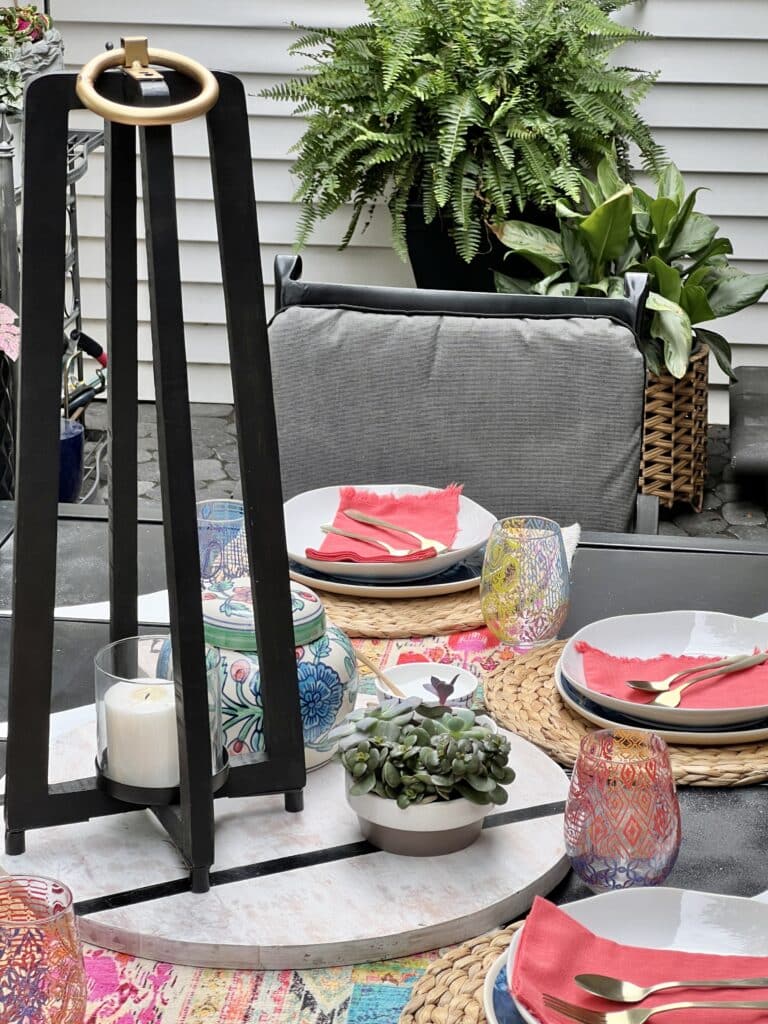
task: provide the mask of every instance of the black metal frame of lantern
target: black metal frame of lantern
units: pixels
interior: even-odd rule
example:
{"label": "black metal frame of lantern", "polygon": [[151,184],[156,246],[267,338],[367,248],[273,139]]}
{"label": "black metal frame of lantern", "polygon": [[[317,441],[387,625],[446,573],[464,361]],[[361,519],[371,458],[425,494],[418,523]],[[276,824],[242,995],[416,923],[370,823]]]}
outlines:
{"label": "black metal frame of lantern", "polygon": [[[61,311],[64,300],[64,215],[68,112],[81,108],[74,74],[56,73],[35,80],[28,88],[25,147],[21,317],[23,341],[20,381],[13,606],[6,770],[5,847],[9,855],[25,851],[25,831],[148,807],[158,817],[190,868],[192,891],[207,891],[214,854],[213,799],[283,792],[287,811],[301,811],[306,774],[296,671],[288,567],[247,114],[243,86],[232,74],[216,73],[220,96],[206,114],[242,475],[243,499],[260,656],[266,753],[232,758],[225,776],[212,779],[190,416],[181,293],[171,131],[168,123],[139,128],[150,298],[161,483],[180,764],[180,789],[161,795],[139,789],[128,792],[97,776],[49,786],[48,767],[56,567]],[[111,361],[109,415],[112,470],[109,501],[110,640],[137,635],[137,232],[136,127],[107,121],[105,186],[108,343]],[[125,69],[104,72],[99,81],[99,96],[136,108],[189,101],[198,91],[191,79],[177,71],[142,77]]]}

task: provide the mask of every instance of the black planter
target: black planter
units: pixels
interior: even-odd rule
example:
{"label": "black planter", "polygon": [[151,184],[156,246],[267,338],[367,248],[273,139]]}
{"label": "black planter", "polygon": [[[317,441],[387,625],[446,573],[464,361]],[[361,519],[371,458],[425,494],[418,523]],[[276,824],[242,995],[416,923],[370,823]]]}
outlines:
{"label": "black planter", "polygon": [[[406,238],[409,256],[417,287],[431,289],[458,290],[478,292],[496,292],[493,273],[499,271],[509,276],[527,278],[537,276],[537,271],[526,259],[510,255],[505,260],[506,249],[494,234],[483,226],[483,238],[478,255],[469,263],[465,262],[456,250],[450,231],[450,220],[440,214],[429,224],[425,223],[421,201],[413,200],[406,208]],[[557,230],[558,225],[554,212],[527,206],[522,214],[512,214],[513,217]]]}

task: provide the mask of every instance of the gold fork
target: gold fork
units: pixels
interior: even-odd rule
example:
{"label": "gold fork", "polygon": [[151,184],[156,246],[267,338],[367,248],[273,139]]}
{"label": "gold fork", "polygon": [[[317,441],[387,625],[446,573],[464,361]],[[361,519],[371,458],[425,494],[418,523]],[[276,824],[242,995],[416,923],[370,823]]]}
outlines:
{"label": "gold fork", "polygon": [[324,533],[328,533],[360,541],[372,546],[382,549],[394,557],[404,556],[410,554],[420,549],[416,548],[402,549],[394,547],[384,541],[351,531],[342,530],[331,525],[321,525],[320,529]]}
{"label": "gold fork", "polygon": [[587,1009],[550,995],[544,994],[543,999],[546,1006],[565,1017],[583,1024],[643,1024],[655,1015],[675,1010],[712,1008],[732,1010],[741,1009],[768,1009],[768,1001],[711,1001],[670,1003],[645,1009],[641,1008],[604,1012]]}

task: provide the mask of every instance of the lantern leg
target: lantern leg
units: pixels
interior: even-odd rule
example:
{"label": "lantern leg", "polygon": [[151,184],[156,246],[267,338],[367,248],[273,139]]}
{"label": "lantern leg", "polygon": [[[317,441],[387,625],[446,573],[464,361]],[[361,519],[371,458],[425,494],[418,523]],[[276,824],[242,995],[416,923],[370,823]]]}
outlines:
{"label": "lantern leg", "polygon": [[294,813],[303,811],[304,806],[303,789],[285,791],[284,798],[285,811]]}
{"label": "lantern leg", "polygon": [[8,856],[22,855],[25,851],[25,832],[17,830],[6,830],[5,835],[5,851]]}

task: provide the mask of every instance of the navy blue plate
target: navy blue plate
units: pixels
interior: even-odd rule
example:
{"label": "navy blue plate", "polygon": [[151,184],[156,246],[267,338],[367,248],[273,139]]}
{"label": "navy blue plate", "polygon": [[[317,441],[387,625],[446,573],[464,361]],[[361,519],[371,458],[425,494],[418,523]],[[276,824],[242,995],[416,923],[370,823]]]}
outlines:
{"label": "navy blue plate", "polygon": [[493,1007],[496,1018],[497,1024],[525,1024],[524,1020],[517,1009],[513,999],[507,988],[506,969],[506,962],[503,962],[495,980],[493,990]]}
{"label": "navy blue plate", "polygon": [[291,570],[300,574],[308,579],[324,580],[364,587],[373,587],[390,586],[403,587],[445,584],[467,580],[480,580],[484,551],[484,547],[466,559],[434,575],[414,578],[368,576],[351,578],[335,576],[329,573],[324,573],[292,561],[288,563]]}

